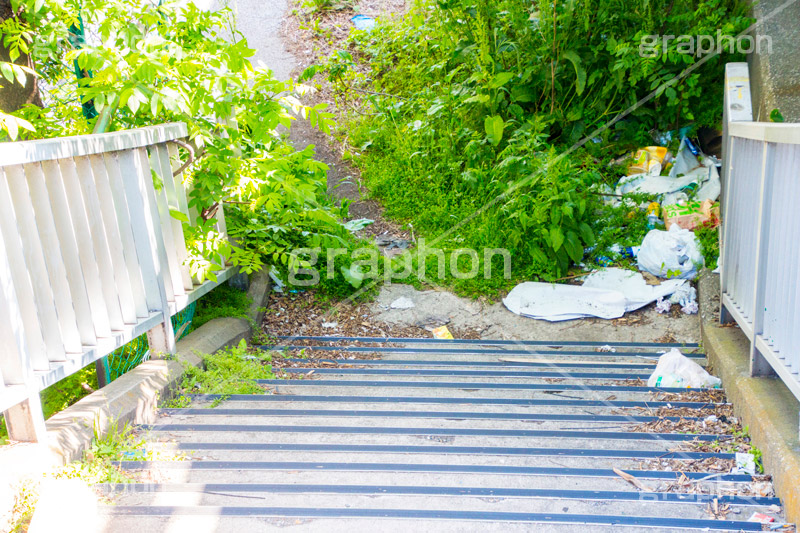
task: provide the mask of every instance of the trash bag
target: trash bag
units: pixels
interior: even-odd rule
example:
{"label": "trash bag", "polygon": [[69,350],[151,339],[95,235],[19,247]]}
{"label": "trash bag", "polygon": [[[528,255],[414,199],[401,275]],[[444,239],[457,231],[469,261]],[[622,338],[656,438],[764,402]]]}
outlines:
{"label": "trash bag", "polygon": [[678,349],[674,348],[661,356],[655,370],[648,380],[648,387],[687,388],[720,388],[721,380],[709,374],[698,364],[684,356]]}
{"label": "trash bag", "polygon": [[644,270],[654,275],[665,278],[694,279],[704,263],[704,259],[695,236],[691,231],[672,225],[668,231],[654,229],[647,233],[643,240],[641,247],[637,256],[639,270]]}

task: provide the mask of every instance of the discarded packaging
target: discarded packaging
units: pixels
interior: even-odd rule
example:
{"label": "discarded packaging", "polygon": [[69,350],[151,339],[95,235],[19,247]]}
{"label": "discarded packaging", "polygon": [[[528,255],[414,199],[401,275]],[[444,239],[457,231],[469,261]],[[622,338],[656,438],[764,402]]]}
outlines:
{"label": "discarded packaging", "polygon": [[657,285],[648,285],[641,273],[619,268],[607,268],[588,275],[584,280],[583,287],[610,290],[616,290],[624,294],[625,302],[625,311],[628,312],[636,310],[649,304],[661,297],[669,296],[688,283],[682,280],[669,280]]}
{"label": "discarded packaging", "polygon": [[656,146],[650,146],[638,150],[634,153],[632,162],[628,167],[628,174],[635,174],[642,173],[652,175],[660,175],[663,163],[667,153],[667,148]]}
{"label": "discarded packaging", "polygon": [[615,189],[616,195],[633,194],[647,194],[661,197],[661,203],[662,207],[688,199],[688,193],[694,193],[694,199],[698,201],[710,200],[715,201],[720,195],[720,181],[715,159],[701,154],[699,159],[694,155],[684,139],[673,165],[670,169],[669,176],[664,176],[643,171],[633,172],[619,180]]}
{"label": "discarded packaging", "polygon": [[645,236],[637,257],[639,268],[657,276],[664,278],[694,279],[704,263],[704,259],[695,236],[691,231],[673,225],[668,231],[652,230]]}
{"label": "discarded packaging", "polygon": [[376,23],[375,19],[371,17],[364,15],[357,15],[353,17],[352,16],[351,21],[356,28],[360,30],[371,31],[374,27]]}
{"label": "discarded packaging", "polygon": [[678,350],[674,348],[661,356],[655,370],[648,380],[648,387],[685,388],[720,388],[721,380],[711,375],[699,365],[685,356]]}
{"label": "discarded packaging", "polygon": [[453,336],[447,327],[443,325],[439,327],[432,330],[433,337],[439,339],[453,340],[454,338]]}
{"label": "discarded packaging", "polygon": [[731,471],[731,474],[742,474],[755,475],[756,469],[755,459],[754,454],[737,452],[735,455],[736,465]]}
{"label": "discarded packaging", "polygon": [[748,522],[755,522],[763,524],[768,524],[774,522],[774,517],[761,513],[755,512],[748,520]]}
{"label": "discarded packaging", "polygon": [[413,308],[416,306],[411,299],[407,297],[399,297],[390,303],[390,308],[395,309],[408,309]]}
{"label": "discarded packaging", "polygon": [[689,202],[684,205],[677,204],[665,206],[663,211],[664,215],[664,221],[667,230],[673,225],[677,225],[682,228],[692,230],[709,220],[715,219],[719,220],[719,204],[715,203],[710,200],[706,200],[702,202],[695,201]]}
{"label": "discarded packaging", "polygon": [[364,228],[369,225],[374,223],[374,219],[361,218],[359,219],[355,219],[347,222],[343,225],[348,231],[353,232],[358,231]]}
{"label": "discarded packaging", "polygon": [[670,300],[666,300],[663,298],[659,298],[656,303],[655,309],[658,313],[663,314],[669,313],[671,309],[671,304]]}
{"label": "discarded packaging", "polygon": [[592,273],[586,277],[583,286],[553,284],[534,282],[526,282],[516,286],[502,301],[510,311],[523,316],[550,321],[559,321],[590,317],[609,319],[622,317],[624,313],[638,309],[662,297],[668,296],[686,282],[682,280],[669,280],[657,285],[648,285],[640,273],[617,268],[609,268]]}

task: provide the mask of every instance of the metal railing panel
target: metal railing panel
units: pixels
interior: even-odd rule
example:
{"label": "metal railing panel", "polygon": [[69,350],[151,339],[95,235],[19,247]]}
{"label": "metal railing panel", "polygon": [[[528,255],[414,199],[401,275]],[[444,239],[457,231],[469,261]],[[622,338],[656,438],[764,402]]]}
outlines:
{"label": "metal railing panel", "polygon": [[[17,440],[38,440],[45,432],[38,392],[146,333],[152,353],[173,353],[176,345],[170,317],[233,275],[230,266],[216,273],[217,280],[196,284],[191,280],[183,222],[170,213],[191,214],[182,175],[172,175],[179,166],[177,148],[167,142],[187,136],[185,124],[166,125],[113,133],[25,142],[0,143],[0,340],[5,348],[0,353],[0,409],[8,421],[10,438]],[[218,230],[226,231],[222,206],[216,212]]]}

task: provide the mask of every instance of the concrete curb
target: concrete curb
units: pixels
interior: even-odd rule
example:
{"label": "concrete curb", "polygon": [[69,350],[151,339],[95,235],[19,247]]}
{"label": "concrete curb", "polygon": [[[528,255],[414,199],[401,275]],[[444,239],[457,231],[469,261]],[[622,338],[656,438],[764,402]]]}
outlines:
{"label": "concrete curb", "polygon": [[225,347],[237,344],[243,339],[249,339],[253,333],[251,323],[260,326],[264,313],[258,310],[266,307],[270,286],[268,274],[261,272],[253,275],[247,295],[252,301],[247,318],[216,318],[190,333],[177,343],[177,353],[173,360],[149,360],[103,388],[89,395],[47,420],[48,442],[39,444],[21,444],[0,448],[0,470],[4,478],[0,485],[0,530],[5,525],[6,513],[12,508],[17,485],[23,478],[38,475],[80,458],[91,444],[96,429],[104,435],[114,423],[153,423],[159,399],[167,397],[174,391],[183,375],[184,362],[200,368],[202,361],[198,354],[213,353]]}
{"label": "concrete curb", "polygon": [[704,271],[699,280],[701,326],[703,345],[716,375],[721,378],[729,401],[733,403],[735,413],[749,429],[753,444],[762,450],[765,469],[772,475],[776,493],[781,497],[789,522],[800,523],[800,440],[798,436],[798,410],[800,406],[797,400],[778,378],[762,377],[754,378],[749,376],[749,341],[738,327],[720,327],[719,322],[719,308],[720,296],[718,275]]}

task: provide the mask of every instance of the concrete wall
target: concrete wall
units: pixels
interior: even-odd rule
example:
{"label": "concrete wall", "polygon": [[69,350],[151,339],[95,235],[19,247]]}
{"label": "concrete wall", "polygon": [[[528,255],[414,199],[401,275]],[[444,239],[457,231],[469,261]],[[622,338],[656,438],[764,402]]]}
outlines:
{"label": "concrete wall", "polygon": [[[752,14],[760,23],[754,31],[755,41],[761,43],[761,51],[747,56],[750,70],[754,117],[754,121],[769,121],[769,114],[774,109],[779,109],[786,122],[800,122],[800,57],[797,50],[800,39],[800,0],[761,0],[753,7]],[[771,47],[766,46],[766,41],[761,41],[761,37],[771,38]]]}

